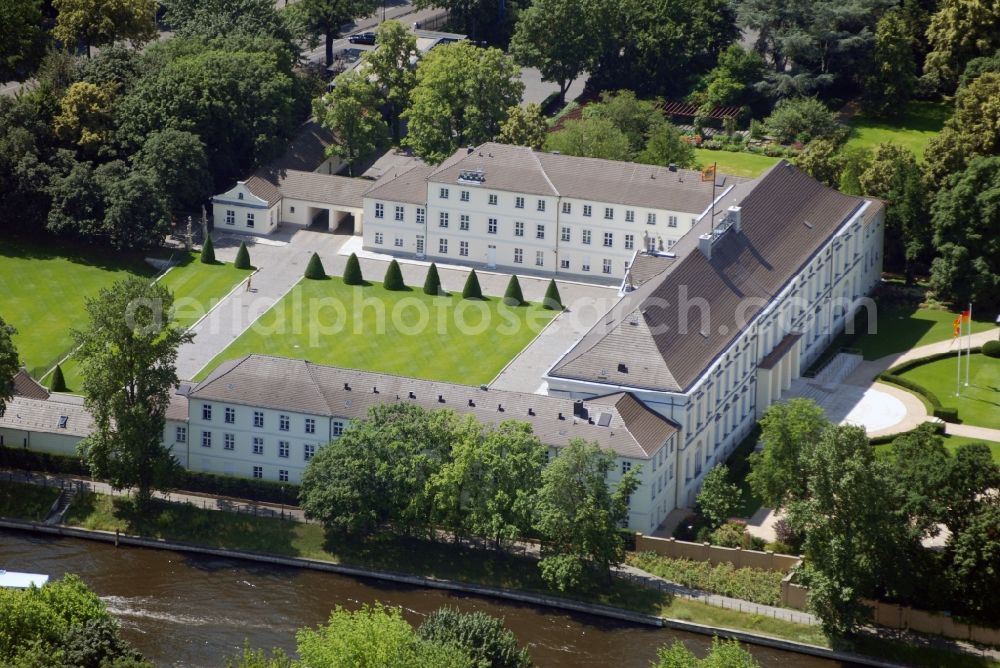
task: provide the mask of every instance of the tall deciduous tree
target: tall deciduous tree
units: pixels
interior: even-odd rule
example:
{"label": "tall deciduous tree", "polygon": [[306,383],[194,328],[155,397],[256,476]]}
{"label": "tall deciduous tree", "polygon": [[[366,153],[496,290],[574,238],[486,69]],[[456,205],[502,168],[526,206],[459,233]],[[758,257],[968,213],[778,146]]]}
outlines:
{"label": "tall deciduous tree", "polygon": [[170,128],[150,133],[142,147],[133,157],[133,166],[152,175],[166,196],[172,209],[196,210],[211,194],[212,183],[202,139],[193,133]]}
{"label": "tall deciduous tree", "polygon": [[6,81],[15,80],[24,80],[39,63],[44,53],[45,41],[45,34],[42,23],[41,0],[5,0],[0,3],[0,80]]}
{"label": "tall deciduous tree", "polygon": [[744,49],[740,44],[732,44],[721,53],[715,67],[707,73],[691,96],[692,101],[707,111],[717,106],[729,105],[742,106],[757,106],[761,96],[756,92],[756,84],[762,80],[766,67],[763,57],[758,52]]}
{"label": "tall deciduous tree", "polygon": [[913,93],[916,82],[916,66],[913,48],[914,38],[903,12],[898,9],[888,11],[880,18],[877,25],[871,71],[864,83],[863,107],[869,112],[879,116],[894,116],[902,113]]}
{"label": "tall deciduous tree", "polygon": [[993,54],[1000,46],[1000,33],[995,29],[1000,22],[1000,4],[993,2],[980,2],[976,0],[943,0],[931,18],[926,37],[930,45],[930,51],[927,55],[925,66],[926,73],[935,79],[946,92],[953,90],[967,63],[974,58]]}
{"label": "tall deciduous tree", "polygon": [[0,418],[4,415],[7,400],[11,399],[13,395],[13,380],[19,368],[19,357],[12,338],[16,333],[15,329],[9,325],[0,316]]}
{"label": "tall deciduous tree", "polygon": [[494,668],[529,668],[533,665],[526,649],[519,647],[516,636],[504,624],[504,620],[479,611],[468,613],[464,613],[455,608],[445,607],[436,610],[428,616],[418,629],[418,634],[422,639],[441,645],[453,645],[461,648],[468,657],[472,665]]}
{"label": "tall deciduous tree", "polygon": [[93,155],[101,148],[106,148],[110,138],[113,126],[112,111],[113,94],[109,88],[83,81],[74,83],[69,87],[60,101],[60,112],[53,117],[54,130],[57,136]]}
{"label": "tall deciduous tree", "polygon": [[95,173],[95,179],[104,197],[104,216],[101,237],[117,249],[143,248],[154,246],[161,242],[170,225],[170,213],[167,200],[153,174],[145,171],[129,171],[121,161],[114,161],[100,166]]}
{"label": "tall deciduous tree", "polygon": [[693,146],[683,140],[679,129],[671,123],[663,122],[652,130],[645,147],[635,158],[637,162],[666,166],[672,164],[685,168],[695,167],[696,161],[696,155]]}
{"label": "tall deciduous tree", "polygon": [[286,41],[290,40],[290,34],[286,25],[277,11],[274,0],[164,0],[166,11],[164,20],[177,35],[188,36],[217,37],[239,32],[251,35],[266,35]]}
{"label": "tall deciduous tree", "polygon": [[572,589],[586,583],[593,575],[610,579],[610,567],[621,562],[626,548],[618,528],[627,519],[630,496],[638,486],[637,471],[631,470],[621,475],[613,491],[609,489],[608,477],[615,468],[616,457],[613,452],[601,450],[596,444],[574,438],[542,472],[542,486],[538,494],[536,527],[542,537],[542,558],[539,564],[544,580],[560,590]]}
{"label": "tall deciduous tree", "polygon": [[323,40],[325,47],[325,62],[328,67],[333,61],[333,43],[341,33],[342,26],[356,18],[365,17],[374,11],[378,5],[377,0],[300,0],[285,9],[290,16],[290,22],[297,26],[304,34],[317,41]]}
{"label": "tall deciduous tree", "polygon": [[729,471],[726,465],[718,465],[706,474],[697,497],[697,502],[702,514],[709,522],[712,529],[717,528],[726,522],[741,505],[742,490],[728,479]]}
{"label": "tall deciduous tree", "polygon": [[367,73],[356,70],[339,75],[335,89],[314,102],[313,113],[320,123],[332,133],[333,141],[327,149],[329,154],[342,158],[348,165],[349,174],[353,175],[356,162],[374,152],[388,137],[388,129],[378,107],[382,98],[375,84],[368,80]]}
{"label": "tall deciduous tree", "polygon": [[398,142],[401,136],[400,117],[409,104],[411,92],[416,83],[415,69],[418,55],[415,35],[398,21],[390,20],[380,24],[376,31],[378,48],[364,53],[363,57],[368,66],[368,70],[382,91],[382,100],[386,105],[394,142]]}
{"label": "tall deciduous tree", "polygon": [[808,472],[804,464],[828,424],[823,410],[809,399],[794,399],[775,404],[768,409],[761,421],[761,440],[764,446],[763,451],[750,456],[751,469],[747,479],[755,495],[762,499],[767,506],[773,508],[783,508],[787,502],[804,498],[807,494]]}
{"label": "tall deciduous tree", "polygon": [[523,66],[538,68],[544,80],[556,83],[559,87],[560,102],[565,102],[566,90],[583,73],[592,67],[601,49],[601,33],[609,6],[606,0],[537,0],[520,13],[510,47],[516,61]]}
{"label": "tall deciduous tree", "polygon": [[650,668],[760,668],[758,664],[751,653],[742,647],[737,640],[721,640],[717,637],[713,637],[711,649],[705,659],[699,659],[680,641],[676,641],[668,647],[661,647],[657,653],[657,660]]}
{"label": "tall deciduous tree", "polygon": [[997,613],[995,592],[1000,588],[1000,522],[1000,501],[995,498],[988,498],[978,505],[977,512],[968,518],[968,524],[961,533],[953,536],[949,543],[949,548],[953,554],[953,568],[949,570],[953,585],[966,605],[975,613],[996,619]]}
{"label": "tall deciduous tree", "polygon": [[955,99],[955,111],[948,123],[965,136],[968,149],[975,154],[984,155],[1000,155],[1000,72],[985,72],[958,90]]}
{"label": "tall deciduous tree", "polygon": [[510,107],[519,103],[523,89],[518,70],[511,58],[496,48],[477,48],[466,40],[434,49],[421,60],[416,71],[417,84],[412,92],[410,106],[403,115],[408,125],[408,134],[404,142],[418,155],[431,162],[441,162],[460,146],[477,145],[497,137]]}
{"label": "tall deciduous tree", "polygon": [[138,46],[153,40],[157,33],[155,22],[157,4],[155,0],[53,0],[52,4],[57,12],[56,23],[52,33],[56,39],[71,47],[81,43],[85,46],[89,57],[92,47],[108,45],[120,40],[128,40]]}
{"label": "tall deciduous tree", "polygon": [[191,335],[180,331],[171,322],[173,295],[163,286],[138,278],[130,278],[118,282],[87,302],[88,323],[85,329],[72,331],[79,348],[76,355],[81,365],[86,406],[94,417],[94,432],[80,443],[80,451],[96,477],[106,480],[116,489],[134,488],[139,508],[147,507],[154,489],[168,487],[178,465],[172,454],[162,443],[166,409],[178,380],[175,365],[179,345],[192,339]]}
{"label": "tall deciduous tree", "polygon": [[540,106],[536,103],[529,103],[525,106],[515,105],[508,109],[507,119],[501,123],[499,141],[508,144],[526,146],[539,151],[544,144],[548,128],[546,120],[542,114]]}
{"label": "tall deciduous tree", "polygon": [[562,129],[548,135],[545,149],[569,155],[617,160],[629,160],[632,156],[632,148],[628,137],[609,120],[605,118],[584,118],[566,122]]}

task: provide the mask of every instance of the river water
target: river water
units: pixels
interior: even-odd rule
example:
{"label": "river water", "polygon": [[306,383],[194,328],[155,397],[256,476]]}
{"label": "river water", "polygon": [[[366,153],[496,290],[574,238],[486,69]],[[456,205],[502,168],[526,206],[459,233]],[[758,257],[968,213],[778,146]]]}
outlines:
{"label": "river water", "polygon": [[[533,606],[365,580],[324,573],[166,551],[137,548],[119,548],[91,541],[0,530],[0,568],[48,574],[55,578],[69,571],[77,574],[105,600],[110,609],[122,622],[127,638],[158,666],[219,667],[248,640],[252,646],[293,650],[295,629],[324,623],[335,605],[352,609],[376,601],[403,608],[406,617],[414,625],[439,606],[450,605],[466,611],[478,610],[503,617],[540,667],[613,666],[617,668],[648,667],[658,647],[680,640],[700,655],[710,643],[708,637],[661,629],[652,629]],[[802,666],[808,668],[831,668],[845,664],[764,648],[750,648],[762,666]]]}

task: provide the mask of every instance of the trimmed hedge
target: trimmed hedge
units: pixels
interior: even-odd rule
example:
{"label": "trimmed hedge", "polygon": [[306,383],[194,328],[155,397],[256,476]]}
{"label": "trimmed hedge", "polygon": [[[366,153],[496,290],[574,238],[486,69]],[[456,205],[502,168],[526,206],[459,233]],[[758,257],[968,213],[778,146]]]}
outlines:
{"label": "trimmed hedge", "polygon": [[520,306],[524,304],[524,299],[517,275],[512,275],[506,288],[503,300],[504,303],[509,306]]}
{"label": "trimmed hedge", "polygon": [[564,307],[561,301],[561,297],[556,282],[551,278],[543,299],[543,305],[545,309],[552,310],[563,310]]}
{"label": "trimmed hedge", "polygon": [[931,391],[923,386],[909,379],[887,372],[878,374],[877,379],[894,384],[921,395],[925,397],[932,406],[935,411],[943,406],[937,396]]}
{"label": "trimmed hedge", "polygon": [[902,436],[912,434],[924,427],[929,425],[936,435],[944,435],[946,430],[945,424],[941,422],[926,422],[916,428],[908,431],[890,435],[886,435],[875,437],[869,439],[870,444],[874,446],[885,445],[892,443],[896,439]]}
{"label": "trimmed hedge", "polygon": [[1000,341],[992,340],[985,342],[981,349],[982,354],[988,357],[995,358],[1000,358]]}
{"label": "trimmed hedge", "polygon": [[6,468],[62,474],[89,476],[90,472],[83,461],[77,457],[40,452],[16,447],[0,446],[0,467]]}
{"label": "trimmed hedge", "polygon": [[234,261],[234,266],[235,268],[244,270],[252,268],[250,258],[249,252],[245,243],[241,241],[241,243]]}
{"label": "trimmed hedge", "polygon": [[57,364],[54,370],[50,381],[49,388],[52,392],[65,392],[67,388],[65,381],[64,374],[61,368],[61,365]]}
{"label": "trimmed hedge", "polygon": [[[948,351],[946,352],[933,354],[928,356],[905,362],[887,370],[886,373],[897,375],[902,374],[922,365],[939,360],[956,357],[957,351]],[[982,352],[982,347],[976,346],[969,349],[973,354]]]}
{"label": "trimmed hedge", "polygon": [[212,240],[210,236],[207,236],[203,245],[200,258],[200,261],[205,264],[215,264],[216,262]]}
{"label": "trimmed hedge", "polygon": [[955,423],[959,422],[958,408],[948,407],[941,407],[939,408],[935,408],[933,412],[934,417],[936,417],[946,422]]}
{"label": "trimmed hedge", "polygon": [[320,258],[317,253],[314,252],[305,270],[304,275],[305,278],[315,280],[322,280],[327,278],[326,273]]}
{"label": "trimmed hedge", "polygon": [[364,285],[364,280],[359,261],[355,253],[351,253],[346,263],[343,275],[343,280],[346,285]]}
{"label": "trimmed hedge", "polygon": [[394,258],[388,265],[383,281],[383,286],[386,290],[393,291],[401,291],[406,289],[400,266]]}
{"label": "trimmed hedge", "polygon": [[474,269],[472,269],[464,285],[462,295],[463,299],[483,299],[483,295],[477,275]]}
{"label": "trimmed hedge", "polygon": [[443,295],[444,293],[441,287],[441,282],[436,264],[432,262],[428,269],[423,288],[424,293],[431,296]]}

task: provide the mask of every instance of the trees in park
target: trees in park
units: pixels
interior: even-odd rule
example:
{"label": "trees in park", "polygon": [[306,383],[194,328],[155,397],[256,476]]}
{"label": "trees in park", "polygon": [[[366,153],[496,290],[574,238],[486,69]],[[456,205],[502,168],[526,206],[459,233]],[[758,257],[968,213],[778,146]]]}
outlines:
{"label": "trees in park", "polygon": [[373,153],[389,136],[388,128],[378,109],[382,96],[376,84],[370,81],[367,73],[356,70],[339,75],[336,88],[313,102],[313,113],[322,126],[331,131],[334,139],[327,149],[328,154],[340,157],[348,164],[349,174],[353,176],[355,163]]}
{"label": "trees in park", "polygon": [[15,80],[24,80],[37,66],[45,52],[45,34],[42,21],[41,0],[22,0],[16,1],[0,2],[0,26],[4,26],[0,42],[0,80],[6,81]]}
{"label": "trees in park", "polygon": [[563,307],[557,284],[554,279],[550,279],[543,300],[543,305],[545,309],[554,310],[562,310]]}
{"label": "trees in park", "polygon": [[477,41],[493,38],[493,42],[501,42],[508,31],[509,24],[514,16],[515,8],[523,4],[519,1],[513,2],[506,0],[414,0],[414,6],[419,9],[437,7],[448,10],[448,14],[462,27],[465,34]]}
{"label": "trees in park", "polygon": [[894,9],[887,12],[879,19],[875,34],[875,41],[870,72],[864,82],[863,106],[870,114],[886,117],[900,115],[914,92],[917,80],[915,56],[913,48],[914,35],[905,15],[901,9]]}
{"label": "trees in park", "polygon": [[141,147],[132,159],[133,168],[145,171],[154,177],[167,198],[172,210],[196,211],[212,193],[212,180],[207,160],[204,142],[201,137],[191,132],[170,128],[166,128],[151,133],[143,142]]}
{"label": "trees in park", "polygon": [[509,50],[521,66],[538,68],[543,80],[558,84],[560,102],[565,102],[566,90],[584,72],[592,67],[601,50],[601,33],[605,26],[609,6],[606,0],[538,0],[520,12]]}
{"label": "trees in park", "polygon": [[511,58],[496,48],[477,48],[466,40],[434,49],[421,60],[416,69],[416,84],[411,93],[411,104],[402,116],[407,123],[408,133],[403,143],[414,150],[417,155],[433,163],[441,162],[460,146],[477,145],[496,138],[511,106],[519,104],[523,89],[518,69]]}
{"label": "trees in park", "polygon": [[762,499],[765,505],[772,508],[783,508],[790,502],[804,498],[808,491],[808,472],[804,467],[810,451],[816,444],[828,424],[823,410],[809,399],[793,399],[772,405],[761,420],[761,440],[764,444],[763,452],[750,454],[750,472],[747,476],[747,480],[755,495]]}
{"label": "trees in park", "polygon": [[94,418],[94,431],[80,443],[80,453],[96,477],[106,480],[116,489],[135,488],[138,508],[147,508],[154,489],[167,488],[178,465],[170,452],[162,443],[165,411],[178,380],[175,367],[178,346],[191,340],[191,335],[180,331],[171,324],[172,294],[164,287],[138,277],[117,282],[87,302],[88,323],[85,328],[72,332],[78,347],[76,355],[82,369],[85,404]]}
{"label": "trees in park", "polygon": [[995,3],[980,3],[973,0],[942,0],[930,21],[926,36],[930,49],[926,59],[925,71],[940,87],[944,92],[952,92],[967,63],[974,58],[991,55],[1000,48],[1000,36],[994,28],[1000,21],[1000,7]]}
{"label": "trees in park", "polygon": [[364,285],[364,280],[359,261],[355,253],[352,253],[346,262],[343,276],[343,280],[346,285]]}
{"label": "trees in park", "polygon": [[406,288],[398,262],[394,258],[388,265],[383,281],[383,286],[386,290],[395,291],[405,290]]}
{"label": "trees in park", "polygon": [[740,44],[732,44],[720,53],[717,63],[698,83],[689,97],[705,111],[710,111],[713,107],[726,105],[756,107],[760,104],[762,97],[755,89],[755,85],[763,79],[766,66],[764,59],[757,51],[744,49]]}
{"label": "trees in park", "polygon": [[970,611],[987,619],[996,620],[1000,614],[997,610],[995,592],[1000,585],[1000,569],[996,568],[1000,560],[1000,537],[997,532],[1000,525],[1000,502],[993,496],[987,494],[985,500],[977,504],[976,512],[968,518],[968,524],[964,526],[962,532],[951,538],[949,544],[953,567],[949,570],[953,587]]}
{"label": "trees in park", "polygon": [[307,265],[304,275],[305,278],[315,280],[322,280],[326,278],[326,273],[318,253],[314,252],[311,257]]}
{"label": "trees in park", "polygon": [[651,130],[645,148],[635,158],[637,162],[665,166],[673,164],[683,168],[690,168],[695,166],[696,162],[694,147],[683,140],[679,129],[670,123],[664,122]]}
{"label": "trees in park", "polygon": [[832,187],[837,187],[845,165],[845,158],[836,141],[824,138],[819,138],[811,141],[801,153],[793,158],[792,162],[797,166],[814,178]]}
{"label": "trees in park", "polygon": [[621,522],[627,518],[630,496],[638,486],[637,471],[623,472],[612,492],[606,481],[615,467],[615,458],[612,452],[600,450],[597,445],[576,439],[569,443],[542,473],[542,485],[538,492],[536,526],[543,537],[542,556],[539,566],[546,582],[561,591],[578,587],[594,577],[610,578],[610,566],[623,560],[625,549],[624,542],[618,531]]}
{"label": "trees in park", "polygon": [[764,121],[768,134],[773,136],[781,143],[788,144],[794,141],[807,142],[815,138],[829,138],[834,137],[843,130],[834,113],[828,109],[824,103],[812,96],[780,100],[771,114]]}
{"label": "trees in park", "polygon": [[129,40],[138,47],[154,39],[157,33],[155,22],[157,3],[153,0],[53,0],[52,5],[57,13],[55,26],[52,31],[53,37],[72,49],[82,42],[89,58],[92,47],[108,45],[121,40]]}
{"label": "trees in park", "polygon": [[518,279],[516,275],[512,275],[506,288],[503,300],[508,306],[520,306],[525,303],[522,291]]}
{"label": "trees in park", "polygon": [[19,356],[13,341],[13,337],[16,332],[14,328],[6,323],[0,315],[0,418],[4,415],[7,401],[13,397],[13,380],[19,369]]}
{"label": "trees in park", "polygon": [[498,142],[529,147],[536,150],[540,150],[545,142],[548,126],[547,122],[541,111],[541,107],[536,103],[529,103],[525,106],[513,105],[507,112],[507,118],[501,124]]}
{"label": "trees in park", "polygon": [[401,22],[390,20],[381,23],[376,30],[377,49],[365,52],[363,58],[368,65],[368,70],[374,79],[381,92],[380,101],[385,104],[394,142],[399,142],[401,135],[400,119],[403,112],[409,105],[411,92],[416,83],[415,69],[417,60],[416,37]]}
{"label": "trees in park", "polygon": [[432,262],[428,269],[423,288],[423,292],[428,295],[437,296],[435,295],[445,294],[441,287],[441,283],[438,271],[435,263]]}
{"label": "trees in park", "polygon": [[287,26],[276,9],[275,3],[270,0],[167,0],[163,3],[166,8],[164,20],[177,35],[186,36],[217,37],[237,33],[249,35],[265,35],[290,42],[291,36]]}
{"label": "trees in park", "polygon": [[241,241],[237,254],[234,261],[234,265],[235,269],[248,270],[252,268],[249,252],[245,242]]}
{"label": "trees in park", "polygon": [[981,155],[1000,155],[1000,72],[988,71],[973,79],[959,89],[956,94],[954,115],[949,120],[949,125],[961,132],[967,143],[967,148],[971,153]]}
{"label": "trees in park", "polygon": [[54,131],[59,138],[79,147],[86,153],[93,155],[108,143],[113,129],[112,110],[113,95],[110,89],[88,82],[76,82],[69,87],[60,101],[60,111],[53,119]]}
{"label": "trees in park", "polygon": [[469,274],[464,285],[462,293],[463,299],[473,299],[480,300],[484,298],[482,292],[475,269],[472,269]]}
{"label": "trees in park", "polygon": [[729,470],[727,466],[721,464],[716,466],[706,474],[697,497],[697,503],[703,516],[709,520],[710,528],[715,529],[721,526],[737,511],[741,503],[742,491],[736,484],[729,482]]}
{"label": "trees in park", "polygon": [[314,47],[321,39],[325,45],[325,62],[327,66],[333,64],[333,43],[340,35],[342,26],[356,18],[364,17],[372,13],[379,4],[374,0],[300,0],[283,10],[288,14],[290,23],[296,27],[298,33],[309,38]]}
{"label": "trees in park", "polygon": [[760,668],[758,664],[749,651],[743,648],[737,640],[721,640],[717,637],[713,637],[710,651],[704,659],[699,659],[679,640],[668,646],[661,647],[657,653],[657,661],[652,664],[652,668]]}
{"label": "trees in park", "polygon": [[418,636],[423,640],[439,644],[455,646],[461,649],[473,665],[495,668],[529,668],[533,665],[527,650],[519,646],[516,636],[504,624],[504,620],[479,611],[468,613],[464,613],[455,608],[443,607],[432,612],[417,630]]}
{"label": "trees in park", "polygon": [[604,118],[583,118],[578,120],[568,121],[561,130],[548,135],[545,146],[548,151],[557,151],[563,154],[612,160],[628,160],[633,153],[627,136],[616,127],[612,121]]}

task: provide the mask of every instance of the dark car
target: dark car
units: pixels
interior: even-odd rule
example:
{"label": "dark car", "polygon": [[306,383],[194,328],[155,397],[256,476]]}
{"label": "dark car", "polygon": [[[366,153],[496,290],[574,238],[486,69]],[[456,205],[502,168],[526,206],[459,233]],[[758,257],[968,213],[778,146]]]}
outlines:
{"label": "dark car", "polygon": [[376,33],[368,31],[370,32],[363,32],[352,35],[348,38],[350,43],[355,44],[374,45],[376,42]]}

